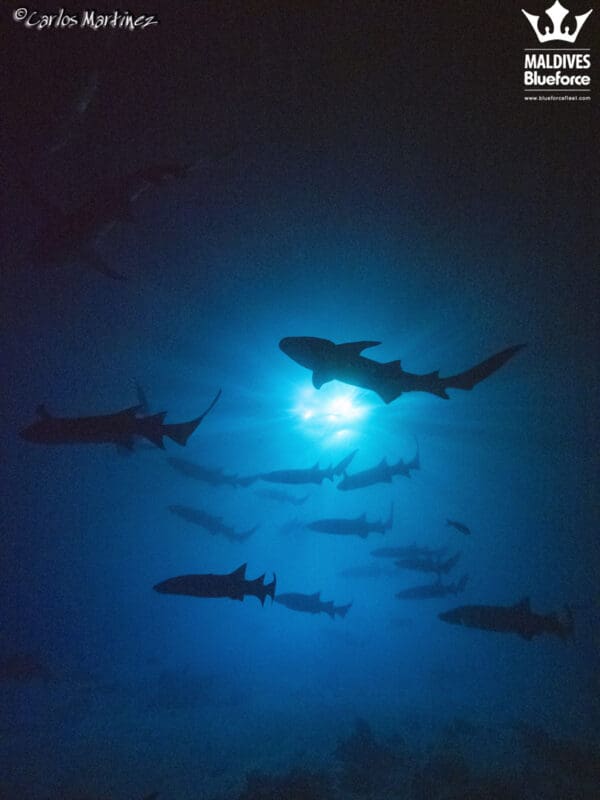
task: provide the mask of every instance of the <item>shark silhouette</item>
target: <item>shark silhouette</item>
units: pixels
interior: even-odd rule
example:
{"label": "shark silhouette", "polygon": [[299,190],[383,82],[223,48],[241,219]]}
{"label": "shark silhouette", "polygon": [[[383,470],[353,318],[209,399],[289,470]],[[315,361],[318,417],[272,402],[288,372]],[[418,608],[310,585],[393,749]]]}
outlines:
{"label": "shark silhouette", "polygon": [[273,599],[275,595],[276,581],[275,574],[270,584],[264,584],[264,574],[258,578],[251,580],[245,579],[247,564],[245,563],[229,574],[191,574],[171,578],[154,585],[154,590],[160,593],[183,595],[206,598],[228,598],[241,601],[247,596],[256,596],[263,606],[265,598],[269,596]]}
{"label": "shark silhouette", "polygon": [[303,484],[310,483],[321,484],[325,478],[332,481],[334,477],[342,474],[348,466],[357,451],[354,451],[335,466],[330,465],[327,469],[320,469],[318,461],[311,468],[301,469],[292,469],[280,470],[267,473],[263,473],[258,476],[261,480],[274,483],[291,484]]}
{"label": "shark silhouette", "polygon": [[245,487],[257,480],[256,476],[241,477],[236,474],[231,474],[225,473],[222,469],[208,467],[177,457],[169,457],[167,460],[168,464],[176,471],[192,479],[207,483],[208,485],[217,486],[226,485],[234,487]]}
{"label": "shark silhouette", "polygon": [[402,459],[394,464],[389,464],[385,458],[376,466],[359,472],[349,474],[344,471],[344,475],[341,481],[337,485],[337,489],[344,491],[352,490],[366,487],[381,483],[391,483],[394,476],[399,475],[406,477],[410,477],[410,471],[420,469],[420,454],[418,446],[415,456],[410,461],[406,462]]}
{"label": "shark silhouette", "polygon": [[138,405],[110,414],[72,418],[55,417],[49,414],[43,405],[38,406],[38,420],[20,432],[20,436],[27,441],[46,444],[111,443],[121,447],[133,448],[135,437],[145,438],[160,448],[164,449],[163,437],[167,437],[182,446],[186,445],[189,438],[218,401],[222,390],[219,390],[208,408],[198,417],[188,422],[169,424],[163,423],[167,412],[162,412],[148,416],[139,416],[140,406]]}
{"label": "shark silhouette", "polygon": [[92,197],[69,212],[65,212],[31,193],[36,204],[43,207],[48,217],[48,222],[34,240],[31,250],[31,258],[34,264],[42,268],[57,268],[77,263],[97,271],[114,280],[125,280],[125,276],[108,266],[101,257],[96,246],[100,238],[107,233],[119,222],[133,222],[133,204],[142,194],[153,186],[159,186],[169,178],[180,178],[186,176],[191,166],[172,163],[164,163],[150,166],[132,173],[97,190]]}
{"label": "shark silhouette", "polygon": [[452,376],[440,377],[438,371],[420,375],[403,371],[400,360],[383,363],[374,361],[361,355],[363,350],[379,345],[379,341],[361,341],[336,344],[331,340],[314,337],[285,337],[278,343],[281,350],[296,362],[312,371],[312,384],[318,389],[329,381],[336,380],[376,392],[385,403],[390,403],[404,393],[414,391],[426,392],[448,400],[447,389],[470,390],[500,368],[525,345],[512,346],[494,355],[466,371]]}
{"label": "shark silhouette", "polygon": [[366,538],[370,532],[378,532],[383,534],[388,530],[392,528],[393,522],[393,504],[390,510],[390,514],[388,520],[378,520],[371,522],[368,521],[365,513],[355,518],[338,518],[322,519],[311,522],[305,526],[309,529],[318,532],[337,535],[352,536],[357,536],[361,538]]}
{"label": "shark silhouette", "polygon": [[485,630],[504,633],[515,633],[527,640],[531,640],[535,635],[548,634],[557,635],[564,640],[573,634],[573,618],[570,609],[565,608],[565,619],[559,618],[558,614],[554,613],[543,615],[532,612],[529,598],[525,598],[513,606],[472,605],[460,607],[438,614],[439,619],[447,623]]}
{"label": "shark silhouette", "polygon": [[439,558],[423,557],[406,557],[399,560],[395,561],[396,566],[403,569],[427,573],[447,574],[458,562],[462,553],[458,553],[442,562]]}
{"label": "shark silhouette", "polygon": [[325,602],[321,600],[320,591],[313,594],[293,593],[285,593],[276,595],[274,602],[278,603],[292,610],[304,613],[316,614],[325,613],[333,619],[337,616],[345,617],[353,603],[341,606],[335,606],[332,600]]}
{"label": "shark silhouette", "polygon": [[464,575],[457,583],[447,584],[443,584],[439,579],[437,583],[411,587],[396,593],[396,597],[400,599],[430,599],[444,597],[461,593],[465,590],[468,580],[468,576]]}
{"label": "shark silhouette", "polygon": [[200,509],[179,505],[169,505],[168,510],[190,523],[201,527],[214,535],[221,535],[230,541],[243,542],[250,538],[259,526],[257,525],[245,532],[236,532],[234,528],[223,523],[222,518],[214,516]]}

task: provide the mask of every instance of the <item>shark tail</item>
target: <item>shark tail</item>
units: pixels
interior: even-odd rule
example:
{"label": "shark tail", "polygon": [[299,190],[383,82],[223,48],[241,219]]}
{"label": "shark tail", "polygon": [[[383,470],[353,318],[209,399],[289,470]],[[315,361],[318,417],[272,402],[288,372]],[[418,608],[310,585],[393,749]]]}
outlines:
{"label": "shark tail", "polygon": [[343,618],[345,617],[352,606],[352,602],[342,606],[334,607],[334,614]]}
{"label": "shark tail", "polygon": [[193,420],[183,423],[169,424],[163,425],[163,434],[171,439],[181,446],[185,446],[189,438],[216,404],[221,394],[220,388],[214,399],[205,411],[198,417]]}
{"label": "shark tail", "polygon": [[263,583],[263,587],[264,593],[260,604],[264,604],[264,598],[269,595],[273,601],[275,597],[276,585],[276,575],[277,574],[273,573],[273,580],[268,584]]}

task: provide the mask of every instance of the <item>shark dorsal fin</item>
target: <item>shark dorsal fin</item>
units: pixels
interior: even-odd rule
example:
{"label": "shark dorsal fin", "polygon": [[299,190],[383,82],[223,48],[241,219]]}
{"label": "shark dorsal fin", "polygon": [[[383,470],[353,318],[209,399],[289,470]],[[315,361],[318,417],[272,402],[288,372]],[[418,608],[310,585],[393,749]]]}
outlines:
{"label": "shark dorsal fin", "polygon": [[401,361],[399,359],[388,362],[385,362],[383,366],[390,369],[401,369]]}
{"label": "shark dorsal fin", "polygon": [[312,466],[311,470],[313,470],[318,471],[319,469],[319,461],[318,461]]}
{"label": "shark dorsal fin", "polygon": [[529,597],[525,597],[521,600],[516,604],[515,603],[515,608],[525,611],[530,611],[530,599]]}
{"label": "shark dorsal fin", "polygon": [[349,356],[357,356],[361,354],[363,350],[380,345],[382,342],[365,340],[366,341],[359,341],[344,343],[336,346],[337,351]]}
{"label": "shark dorsal fin", "polygon": [[320,600],[321,590],[310,595],[311,599],[313,599]]}
{"label": "shark dorsal fin", "polygon": [[245,575],[247,566],[247,563],[245,563],[229,574],[233,577],[237,579],[245,579]]}
{"label": "shark dorsal fin", "polygon": [[388,463],[386,458],[384,457],[380,462],[378,466],[383,467],[388,467]]}
{"label": "shark dorsal fin", "polygon": [[359,516],[359,520],[362,521],[366,521],[366,512],[364,512]]}
{"label": "shark dorsal fin", "polygon": [[49,419],[51,416],[47,410],[45,405],[44,404],[40,404],[36,407],[36,411],[37,415],[43,419]]}

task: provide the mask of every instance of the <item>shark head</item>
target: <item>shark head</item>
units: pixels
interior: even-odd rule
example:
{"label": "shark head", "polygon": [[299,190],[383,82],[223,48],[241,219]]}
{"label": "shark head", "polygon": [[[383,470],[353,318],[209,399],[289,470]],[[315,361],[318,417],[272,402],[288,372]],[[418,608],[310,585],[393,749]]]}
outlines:
{"label": "shark head", "polygon": [[280,341],[279,346],[282,351],[293,360],[302,366],[311,370],[322,367],[323,361],[329,357],[335,349],[335,344],[329,340],[316,337],[285,337]]}
{"label": "shark head", "polygon": [[19,432],[19,436],[26,441],[38,443],[43,443],[50,444],[60,442],[60,428],[55,419],[48,415],[43,406],[39,406],[38,411],[39,419]]}

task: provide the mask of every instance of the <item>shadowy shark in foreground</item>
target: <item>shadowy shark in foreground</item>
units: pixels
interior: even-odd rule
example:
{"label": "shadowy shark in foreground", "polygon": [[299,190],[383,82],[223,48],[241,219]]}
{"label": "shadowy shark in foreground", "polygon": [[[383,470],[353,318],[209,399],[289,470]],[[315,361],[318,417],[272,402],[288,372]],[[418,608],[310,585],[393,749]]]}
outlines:
{"label": "shadowy shark in foreground", "polygon": [[461,593],[465,590],[468,580],[468,576],[464,575],[458,582],[446,585],[439,581],[433,584],[424,585],[411,587],[396,593],[396,597],[400,599],[428,599],[444,597]]}
{"label": "shadowy shark in foreground", "polygon": [[138,416],[141,407],[137,405],[112,414],[85,417],[65,418],[51,416],[43,405],[38,406],[37,413],[40,418],[18,434],[27,441],[44,444],[111,443],[129,449],[133,449],[135,437],[145,438],[160,448],[164,449],[163,437],[168,437],[181,446],[185,446],[189,438],[215,405],[221,394],[220,389],[208,408],[198,417],[188,422],[169,424],[163,423],[167,412],[162,412],[148,416]]}
{"label": "shadowy shark in foreground", "polygon": [[380,483],[391,483],[394,476],[399,475],[410,477],[410,471],[420,469],[420,455],[418,447],[415,455],[408,463],[401,459],[394,464],[389,464],[385,458],[376,466],[362,471],[350,474],[344,471],[344,477],[337,485],[337,489],[345,491],[363,488]]}
{"label": "shadowy shark in foreground", "polygon": [[355,518],[338,518],[322,519],[307,523],[306,527],[311,530],[323,533],[348,536],[357,536],[361,538],[366,538],[370,532],[378,532],[382,534],[393,527],[393,504],[390,509],[390,514],[387,520],[378,520],[371,522],[368,521],[365,513]]}
{"label": "shadowy shark in foreground", "polygon": [[468,370],[453,376],[439,377],[439,371],[420,375],[403,371],[399,360],[383,363],[374,361],[361,355],[362,351],[382,343],[375,341],[362,341],[337,344],[330,340],[314,337],[286,337],[279,342],[280,349],[293,360],[312,371],[312,381],[315,388],[319,389],[327,382],[336,380],[376,392],[385,403],[389,403],[404,393],[412,391],[428,392],[444,399],[450,399],[446,390],[451,388],[469,390],[495,372],[519,351],[524,345],[512,346],[494,355]]}
{"label": "shadowy shark in foreground", "polygon": [[276,581],[275,574],[270,584],[264,584],[264,574],[253,580],[247,580],[245,576],[247,564],[245,563],[229,574],[196,574],[180,576],[168,579],[157,584],[153,587],[155,591],[161,593],[183,595],[207,598],[227,598],[242,601],[246,595],[257,597],[263,606],[265,598],[269,596],[273,599],[275,595]]}
{"label": "shadowy shark in foreground", "polygon": [[152,186],[161,186],[168,178],[179,179],[187,176],[193,165],[186,165],[174,163],[161,163],[138,170],[111,184],[97,190],[91,198],[68,213],[37,197],[33,198],[37,205],[43,207],[49,218],[47,225],[35,239],[30,254],[35,265],[44,268],[56,268],[78,263],[97,271],[114,280],[126,280],[125,276],[106,265],[96,248],[97,241],[119,222],[134,222],[132,203]]}
{"label": "shadowy shark in foreground", "polygon": [[180,505],[169,505],[168,510],[190,523],[197,525],[203,528],[213,535],[221,535],[230,541],[243,542],[250,538],[257,529],[257,525],[247,531],[238,533],[233,528],[222,523],[222,517],[215,517],[202,510]]}
{"label": "shadowy shark in foreground", "polygon": [[256,480],[256,476],[241,477],[236,474],[228,474],[219,468],[209,468],[181,458],[175,457],[170,457],[166,460],[172,468],[185,476],[208,484],[214,486],[228,485],[236,488],[240,486],[244,487],[248,486]]}
{"label": "shadowy shark in foreground", "polygon": [[320,599],[320,592],[312,594],[294,593],[289,593],[279,594],[274,598],[274,602],[281,604],[292,610],[300,612],[313,614],[326,613],[333,619],[337,616],[345,617],[353,603],[341,606],[335,606],[332,600],[325,602]]}
{"label": "shadowy shark in foreground", "polygon": [[321,484],[324,479],[332,481],[334,477],[342,474],[349,465],[357,451],[355,450],[346,457],[335,467],[331,465],[325,469],[320,469],[318,462],[312,467],[307,469],[301,469],[281,470],[260,474],[258,477],[262,480],[267,482],[287,484],[303,484],[310,483]]}
{"label": "shadowy shark in foreground", "polygon": [[438,614],[439,619],[447,623],[485,630],[504,633],[515,633],[527,640],[531,640],[534,636],[547,633],[556,635],[564,640],[573,634],[573,618],[571,610],[566,606],[565,611],[565,618],[561,619],[556,613],[541,615],[531,611],[529,597],[512,606],[469,605],[460,607]]}

